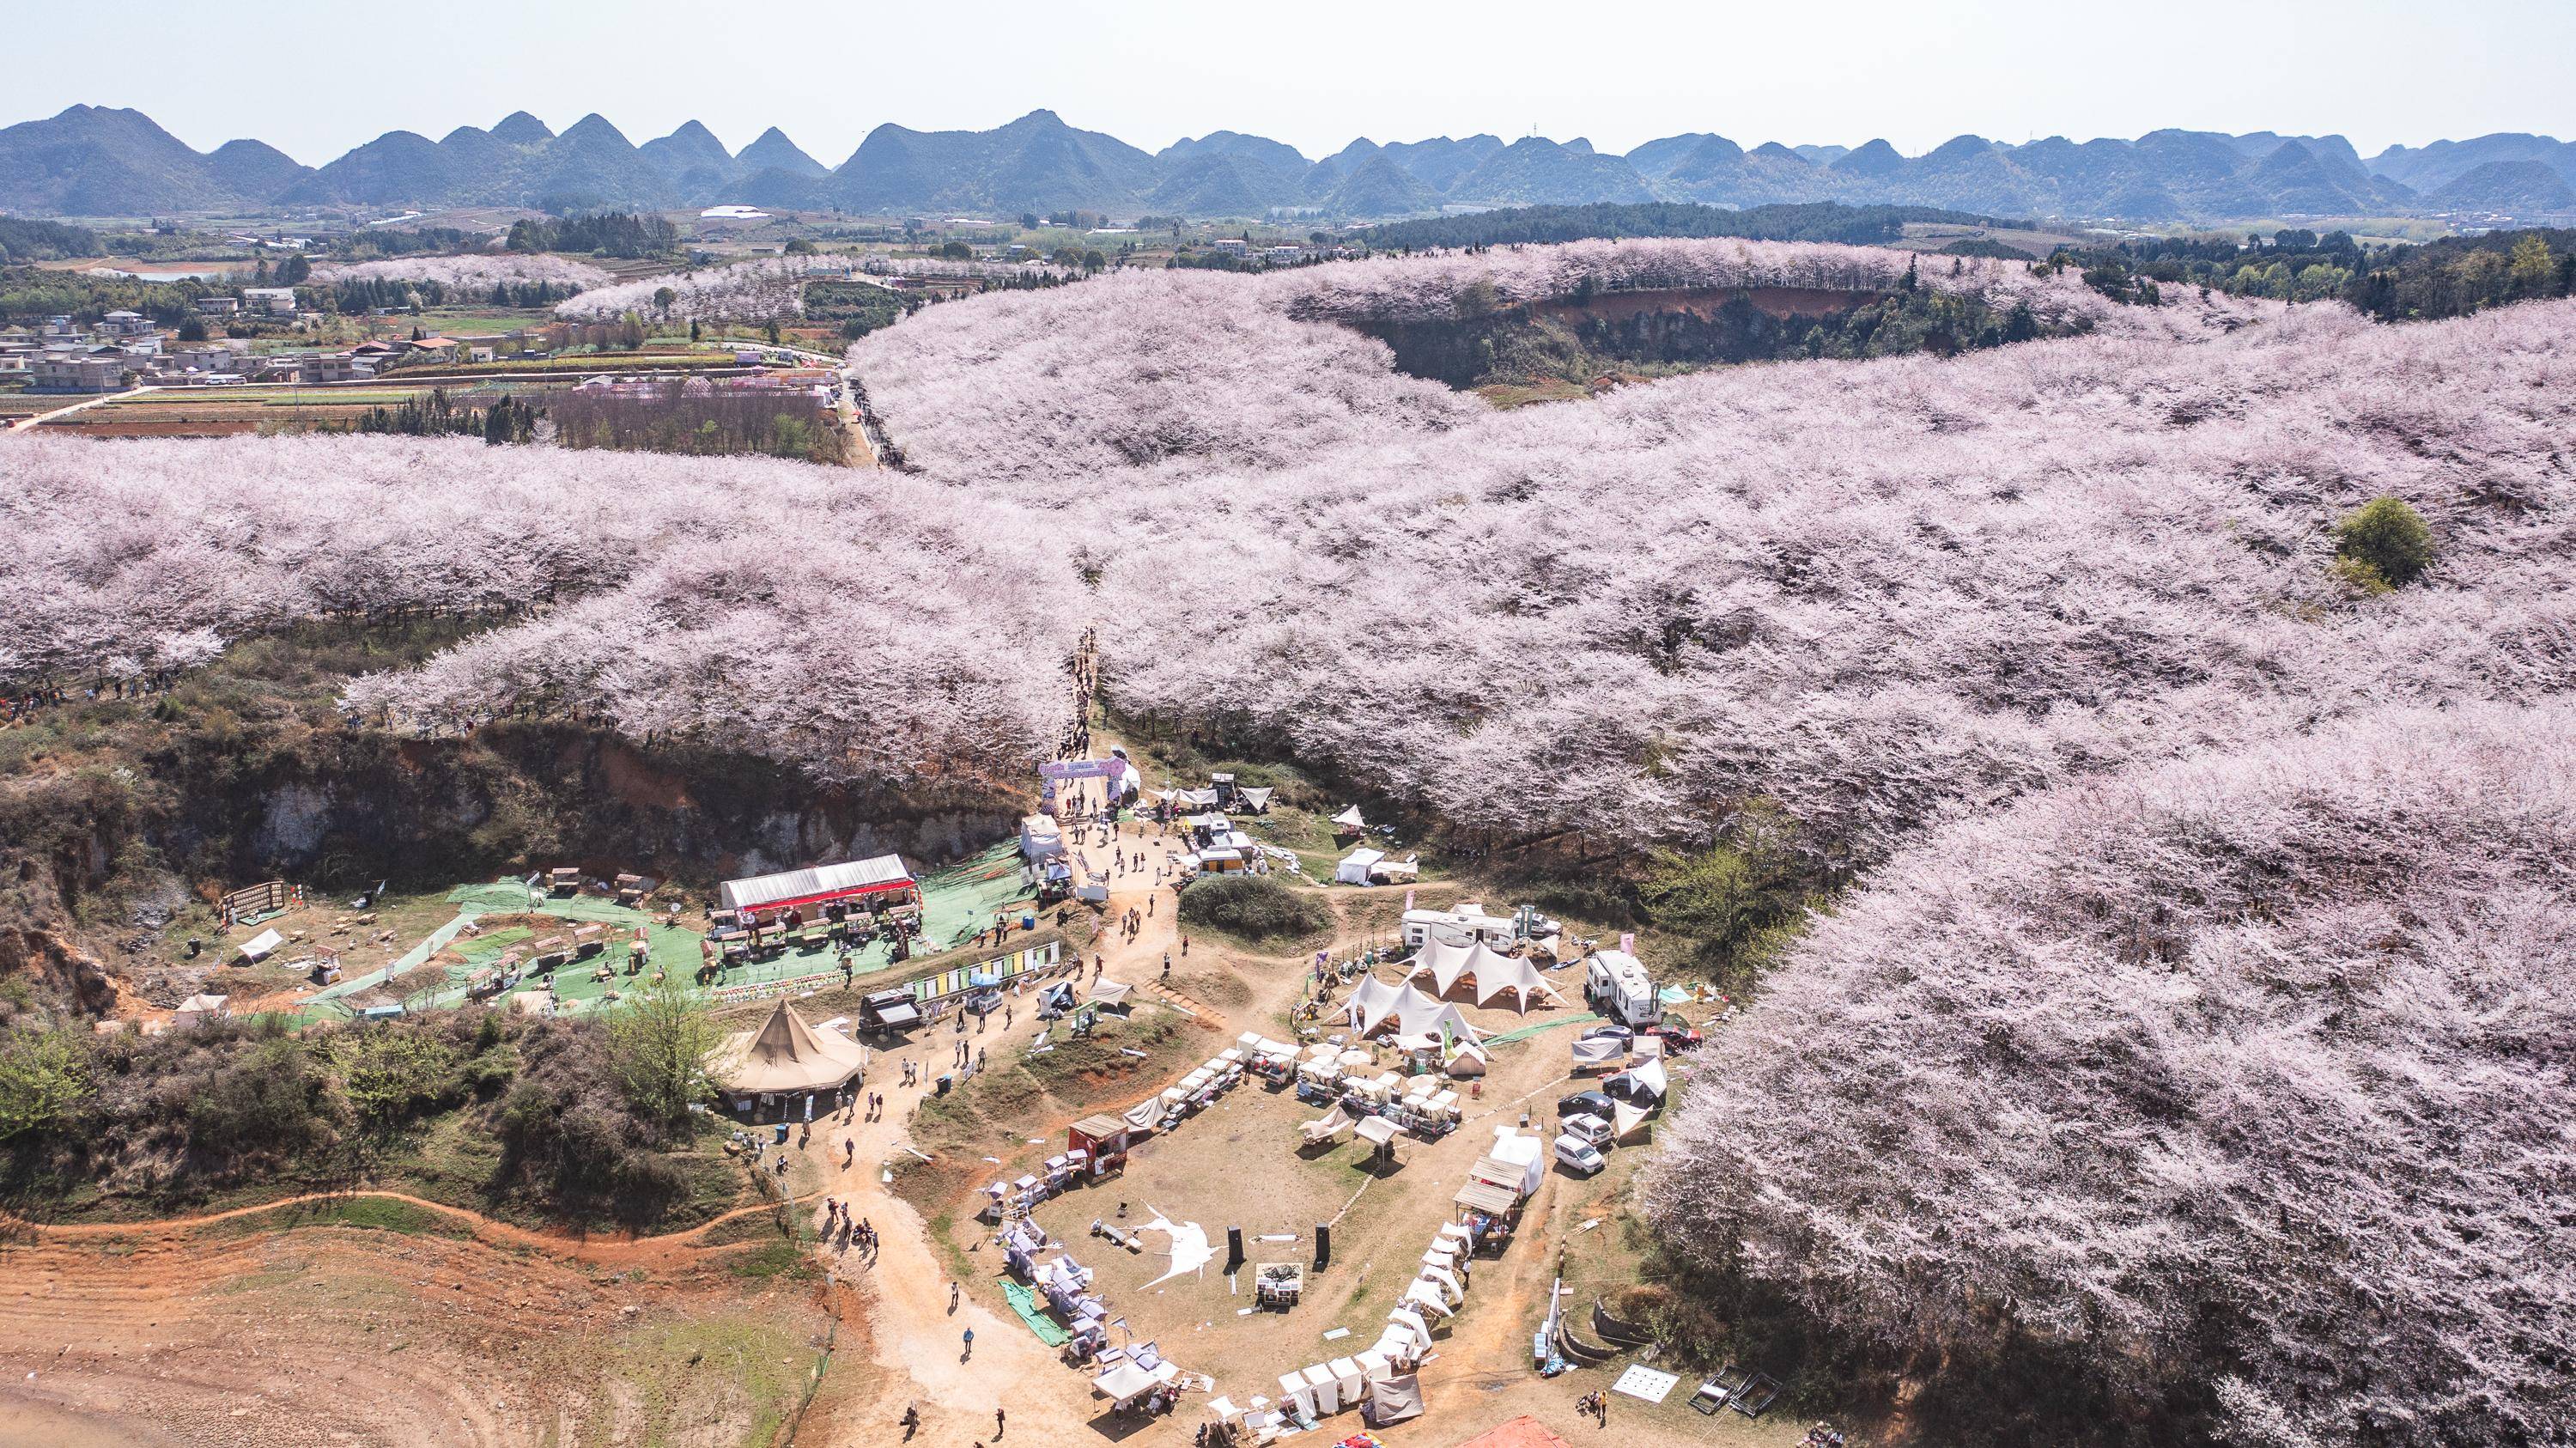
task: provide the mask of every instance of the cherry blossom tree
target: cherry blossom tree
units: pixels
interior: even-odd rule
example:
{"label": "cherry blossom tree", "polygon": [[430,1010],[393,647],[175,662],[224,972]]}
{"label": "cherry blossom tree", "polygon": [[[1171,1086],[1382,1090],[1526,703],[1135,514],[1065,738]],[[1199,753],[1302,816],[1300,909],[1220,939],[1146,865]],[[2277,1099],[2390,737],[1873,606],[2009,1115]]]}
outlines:
{"label": "cherry blossom tree", "polygon": [[610,285],[614,275],[595,265],[564,256],[548,254],[489,253],[452,256],[406,256],[352,263],[327,264],[313,268],[312,281],[325,285],[349,281],[433,282],[449,288],[488,290],[496,285],[548,284],[582,291]]}
{"label": "cherry blossom tree", "polygon": [[2314,734],[2069,785],[1921,839],[1811,930],[1757,1007],[1714,1039],[1639,1191],[1663,1238],[1705,1265],[1739,1271],[1895,1358],[1938,1355],[1956,1388],[2036,1338],[2133,1403],[2203,1404],[2198,1433],[2263,1444],[2472,1444],[2563,1441],[2576,1432],[2576,1369],[2558,1345],[2576,1331],[2576,1171],[2563,1147],[2576,1096],[2566,1064],[2576,1006],[2576,704],[2373,710]]}

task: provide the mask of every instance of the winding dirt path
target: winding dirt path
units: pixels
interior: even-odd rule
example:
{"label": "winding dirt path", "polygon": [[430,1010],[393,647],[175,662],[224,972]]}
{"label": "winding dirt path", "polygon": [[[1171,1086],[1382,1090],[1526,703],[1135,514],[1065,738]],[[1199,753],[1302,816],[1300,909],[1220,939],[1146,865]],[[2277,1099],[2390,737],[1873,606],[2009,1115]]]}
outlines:
{"label": "winding dirt path", "polygon": [[[389,1190],[353,1189],[349,1191],[308,1193],[197,1216],[130,1222],[35,1223],[0,1211],[0,1230],[41,1241],[110,1239],[128,1242],[182,1237],[212,1225],[303,1206],[332,1204],[368,1199],[397,1202],[466,1223],[478,1240],[497,1245],[511,1245],[601,1264],[688,1247],[693,1239],[726,1222],[772,1211],[775,1204],[757,1203],[735,1208],[685,1230],[651,1237],[560,1233],[520,1227],[466,1208]],[[790,1198],[793,1205],[820,1195],[812,1191]]]}

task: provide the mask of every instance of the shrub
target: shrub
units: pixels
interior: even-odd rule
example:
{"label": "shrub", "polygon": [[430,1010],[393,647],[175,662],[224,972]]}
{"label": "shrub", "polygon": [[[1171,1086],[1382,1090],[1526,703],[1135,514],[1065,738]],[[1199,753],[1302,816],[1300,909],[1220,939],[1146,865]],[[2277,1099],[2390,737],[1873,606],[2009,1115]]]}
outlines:
{"label": "shrub", "polygon": [[0,1142],[50,1132],[68,1123],[74,1111],[94,1095],[86,1041],[69,1029],[12,1030],[0,1042]]}
{"label": "shrub", "polygon": [[1324,902],[1312,894],[1290,888],[1273,877],[1256,875],[1221,875],[1198,879],[1181,892],[1180,917],[1187,924],[1225,930],[1248,938],[1301,937],[1321,931],[1331,924],[1331,912]]}
{"label": "shrub", "polygon": [[2382,495],[2345,517],[2336,525],[2337,549],[2344,576],[2368,589],[2368,581],[2373,577],[2390,587],[2402,587],[2414,581],[2432,563],[2434,552],[2430,530],[2422,516],[2402,499]]}

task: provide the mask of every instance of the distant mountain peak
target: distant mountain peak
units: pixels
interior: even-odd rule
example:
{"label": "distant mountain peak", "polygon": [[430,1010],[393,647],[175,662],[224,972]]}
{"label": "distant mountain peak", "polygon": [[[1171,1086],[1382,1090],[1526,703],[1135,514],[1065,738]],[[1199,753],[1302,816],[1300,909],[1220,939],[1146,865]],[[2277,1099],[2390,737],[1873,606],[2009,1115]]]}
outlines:
{"label": "distant mountain peak", "polygon": [[491,128],[489,133],[493,138],[512,145],[538,144],[554,139],[555,133],[540,120],[525,110],[515,111]]}
{"label": "distant mountain peak", "polygon": [[1833,163],[1832,168],[1836,173],[1848,176],[1879,177],[1891,175],[1902,170],[1905,164],[1904,157],[1885,139],[1872,139]]}

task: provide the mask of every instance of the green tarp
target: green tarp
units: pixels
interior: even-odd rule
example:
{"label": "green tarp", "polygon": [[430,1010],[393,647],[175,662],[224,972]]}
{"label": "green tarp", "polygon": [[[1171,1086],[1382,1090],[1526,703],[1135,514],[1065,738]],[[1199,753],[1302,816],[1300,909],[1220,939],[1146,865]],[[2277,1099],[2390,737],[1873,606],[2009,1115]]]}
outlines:
{"label": "green tarp", "polygon": [[1033,1289],[1014,1281],[1005,1281],[1003,1290],[1014,1311],[1049,1348],[1059,1347],[1070,1340],[1070,1333],[1043,1312]]}
{"label": "green tarp", "polygon": [[1488,1047],[1509,1044],[1558,1027],[1595,1023],[1604,1019],[1597,1014],[1588,1012],[1554,1019],[1486,1037],[1482,1043]]}

